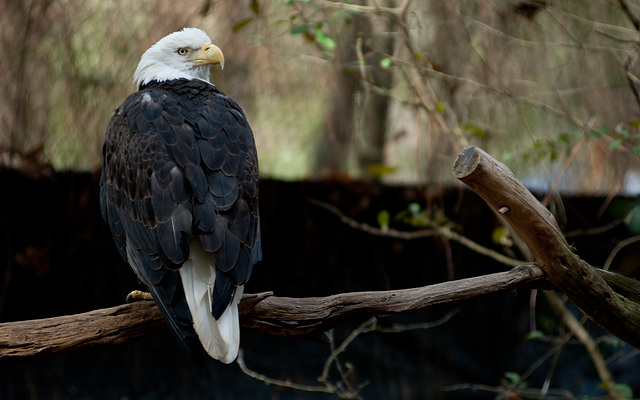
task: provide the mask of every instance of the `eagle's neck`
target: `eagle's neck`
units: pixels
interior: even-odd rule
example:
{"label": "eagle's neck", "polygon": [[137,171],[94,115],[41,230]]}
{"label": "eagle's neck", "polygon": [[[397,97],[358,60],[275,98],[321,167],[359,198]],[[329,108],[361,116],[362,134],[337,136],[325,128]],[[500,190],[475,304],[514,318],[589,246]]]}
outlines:
{"label": "eagle's neck", "polygon": [[152,80],[138,86],[138,90],[142,90],[164,84],[172,84],[184,82],[190,82],[188,81],[202,83],[215,88],[216,86],[212,83],[207,80],[198,78],[194,78],[190,79],[186,78],[176,78],[178,79],[158,80]]}
{"label": "eagle's neck", "polygon": [[153,81],[161,82],[178,79],[197,79],[209,82],[209,77],[210,69],[208,65],[198,66],[194,66],[188,69],[185,65],[180,65],[181,68],[168,66],[161,62],[151,62],[150,57],[143,57],[134,74],[134,82],[138,89]]}

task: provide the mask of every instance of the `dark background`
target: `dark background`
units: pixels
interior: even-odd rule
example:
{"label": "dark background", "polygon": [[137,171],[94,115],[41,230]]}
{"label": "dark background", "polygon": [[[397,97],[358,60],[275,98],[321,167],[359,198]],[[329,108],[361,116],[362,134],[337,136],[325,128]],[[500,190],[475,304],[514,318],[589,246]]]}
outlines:
{"label": "dark background", "polygon": [[[399,289],[426,285],[448,280],[447,249],[449,245],[455,280],[500,271],[506,267],[439,237],[408,241],[374,236],[342,224],[337,216],[307,201],[311,198],[332,204],[353,219],[376,226],[377,212],[387,209],[393,217],[415,201],[424,209],[444,211],[457,231],[481,244],[502,251],[489,238],[499,222],[483,201],[470,191],[459,189],[421,189],[410,187],[386,187],[371,183],[339,179],[310,182],[284,182],[268,180],[261,181],[261,209],[264,255],[245,291],[249,293],[271,290],[278,296],[321,296],[350,291]],[[0,322],[40,318],[77,313],[121,304],[129,290],[140,288],[132,271],[117,254],[107,226],[99,215],[97,174],[46,171],[35,176],[11,170],[0,170],[3,192],[0,196],[1,255],[0,268]],[[353,367],[350,377],[355,384],[368,382],[360,394],[367,399],[494,398],[496,394],[482,390],[482,386],[497,387],[504,383],[505,372],[523,373],[555,344],[550,340],[524,340],[529,331],[530,291],[522,290],[379,319],[382,326],[434,321],[455,310],[455,316],[444,324],[430,329],[396,333],[369,333],[361,335],[339,359]],[[236,364],[225,365],[212,361],[201,371],[194,367],[165,330],[117,347],[99,347],[74,353],[21,359],[0,360],[0,399],[46,398],[93,399],[215,398],[222,399],[322,399],[336,396],[273,387],[245,375]],[[241,344],[249,368],[271,377],[316,386],[330,346],[243,330]],[[550,388],[571,391],[572,395],[604,396],[590,359],[579,344],[570,343],[554,358],[547,359],[526,381],[530,388],[540,388],[550,373]],[[599,226],[625,215],[634,202],[630,199],[577,198],[563,197],[561,225],[567,231]],[[616,381],[627,385],[640,394],[640,359],[635,348],[614,340],[600,343]],[[603,234],[568,238],[580,256],[593,265],[602,265],[615,245],[631,234],[623,224]],[[537,326],[551,339],[564,329],[540,299],[536,311]],[[632,277],[638,276],[638,246],[621,251],[612,268]],[[357,319],[332,331],[338,344],[363,321]],[[392,228],[410,230],[416,227],[392,220]],[[606,333],[587,322],[595,337]],[[454,384],[467,389],[452,390]],[[337,383],[335,369],[330,377]]]}

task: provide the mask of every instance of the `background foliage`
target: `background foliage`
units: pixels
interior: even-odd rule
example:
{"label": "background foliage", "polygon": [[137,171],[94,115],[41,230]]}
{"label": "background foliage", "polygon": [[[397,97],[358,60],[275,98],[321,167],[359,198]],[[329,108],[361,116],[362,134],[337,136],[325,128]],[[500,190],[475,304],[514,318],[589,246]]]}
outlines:
{"label": "background foliage", "polygon": [[118,1],[44,0],[2,1],[0,17],[0,91],[0,159],[4,165],[20,166],[50,163],[54,168],[92,170],[100,166],[100,147],[111,111],[133,90],[132,75],[141,53],[159,38],[186,25],[204,28],[228,56],[225,71],[212,70],[212,80],[245,108],[256,134],[263,176],[291,179],[343,174],[358,178],[382,179],[388,183],[451,183],[451,164],[463,146],[476,143],[506,163],[530,186],[594,193],[638,192],[638,171],[640,98],[638,94],[640,5],[624,1],[412,1],[346,1],[306,0],[184,1],[178,9],[168,0]]}

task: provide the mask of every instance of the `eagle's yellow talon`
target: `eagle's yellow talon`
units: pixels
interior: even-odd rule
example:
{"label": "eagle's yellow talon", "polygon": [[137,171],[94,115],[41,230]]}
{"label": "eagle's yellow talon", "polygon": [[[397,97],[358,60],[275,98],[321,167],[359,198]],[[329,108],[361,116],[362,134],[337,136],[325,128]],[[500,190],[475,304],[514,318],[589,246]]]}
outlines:
{"label": "eagle's yellow talon", "polygon": [[134,290],[127,295],[126,300],[129,303],[136,301],[143,300],[154,300],[149,292],[145,292],[138,290]]}

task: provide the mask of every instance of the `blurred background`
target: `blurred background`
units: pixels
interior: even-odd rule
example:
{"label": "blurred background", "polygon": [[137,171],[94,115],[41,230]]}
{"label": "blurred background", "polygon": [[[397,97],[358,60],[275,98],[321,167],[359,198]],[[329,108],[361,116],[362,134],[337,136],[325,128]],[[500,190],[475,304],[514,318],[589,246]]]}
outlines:
{"label": "blurred background", "polygon": [[[419,240],[377,236],[349,226],[327,210],[307,201],[311,198],[333,206],[348,218],[376,229],[409,231],[448,228],[494,251],[518,259],[526,259],[509,229],[452,176],[452,164],[463,147],[476,144],[505,164],[550,207],[580,255],[589,262],[635,277],[639,276],[640,179],[640,2],[625,0],[570,1],[538,0],[439,1],[377,0],[339,1],[317,0],[109,0],[0,0],[0,226],[2,230],[0,273],[0,322],[69,314],[119,304],[137,283],[129,267],[119,258],[99,213],[97,184],[105,129],[114,109],[134,90],[133,74],[141,54],[164,35],[191,25],[204,29],[225,54],[225,69],[212,68],[210,80],[242,106],[254,130],[260,161],[264,261],[256,267],[248,292],[271,290],[281,296],[321,296],[345,291],[400,289],[506,270],[507,266],[436,233]],[[165,331],[115,350],[107,348],[34,359],[0,361],[0,398],[204,398],[281,399],[564,398],[610,396],[595,369],[592,356],[572,336],[561,318],[535,292],[523,291],[386,319],[384,327],[441,321],[437,328],[393,334],[379,332],[359,337],[342,357],[343,366],[331,365],[330,381],[343,390],[330,394],[266,384],[233,367],[210,363],[203,372],[194,369]],[[248,365],[270,376],[315,386],[332,347],[247,332],[243,337]],[[638,351],[582,320],[600,348],[623,397],[640,394]],[[354,321],[331,332],[336,347],[364,322]]]}
{"label": "blurred background", "polygon": [[341,174],[356,178],[382,179],[389,184],[407,183],[427,185],[452,182],[451,165],[462,146],[476,144],[510,166],[526,183],[586,193],[638,192],[639,115],[640,111],[638,37],[640,4],[627,1],[432,1],[335,1],[255,0],[233,1],[187,0],[177,5],[170,1],[3,0],[1,17],[0,160],[5,167],[48,164],[57,170],[96,170],[100,165],[100,148],[111,111],[133,91],[132,76],[141,54],[158,39],[185,26],[202,27],[223,50],[227,59],[226,70],[213,69],[212,81],[244,107],[257,136],[262,176],[288,180]]}

